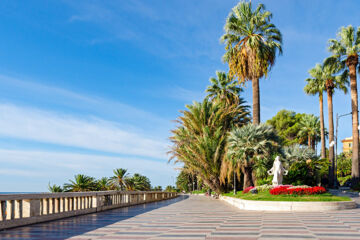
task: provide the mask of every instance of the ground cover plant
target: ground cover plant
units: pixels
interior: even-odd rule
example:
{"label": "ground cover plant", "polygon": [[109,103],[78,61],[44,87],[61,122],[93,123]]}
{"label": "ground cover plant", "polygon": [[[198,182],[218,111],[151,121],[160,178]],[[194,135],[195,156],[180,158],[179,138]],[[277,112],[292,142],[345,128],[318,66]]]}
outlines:
{"label": "ground cover plant", "polygon": [[226,196],[238,198],[246,200],[268,201],[348,201],[352,200],[348,197],[335,196],[329,193],[318,194],[310,195],[289,195],[287,194],[273,195],[268,191],[266,191],[260,192],[256,194],[248,193],[243,193],[243,191],[238,191],[235,196],[233,192],[224,194],[222,195]]}

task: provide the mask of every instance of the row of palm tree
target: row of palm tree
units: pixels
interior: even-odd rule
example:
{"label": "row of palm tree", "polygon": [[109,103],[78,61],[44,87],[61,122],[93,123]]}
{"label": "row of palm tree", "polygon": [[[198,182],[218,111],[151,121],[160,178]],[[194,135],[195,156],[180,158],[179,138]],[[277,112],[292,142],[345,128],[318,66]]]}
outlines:
{"label": "row of palm tree", "polygon": [[[256,178],[266,175],[265,166],[273,154],[281,152],[281,143],[274,128],[265,124],[260,124],[260,94],[259,79],[267,75],[274,64],[277,55],[282,53],[282,35],[275,25],[271,23],[272,14],[265,10],[265,5],[259,4],[254,11],[251,2],[242,1],[232,9],[226,21],[224,34],[220,40],[225,43],[226,52],[223,59],[229,65],[229,73],[217,71],[216,78],[210,78],[211,85],[205,90],[209,95],[201,102],[195,102],[191,105],[186,106],[187,110],[183,111],[177,122],[179,126],[173,131],[170,139],[173,144],[170,152],[171,156],[170,161],[183,163],[183,171],[192,174],[217,193],[224,191],[233,177],[235,185],[236,178],[240,178],[239,171],[243,176],[243,188],[256,184]],[[300,135],[308,137],[308,145],[314,147],[320,131],[316,130],[320,128],[319,118],[312,116],[302,122]],[[245,101],[240,97],[242,86],[248,81],[252,81],[253,99],[253,107],[252,124],[250,124],[250,113]]]}
{"label": "row of palm tree", "polygon": [[[134,175],[130,176],[126,169],[119,168],[113,170],[114,175],[110,178],[106,177],[103,177],[97,180],[94,178],[86,175],[80,174],[75,175],[73,180],[70,179],[68,183],[65,183],[62,187],[55,184],[48,187],[50,192],[74,192],[97,191],[119,190],[122,191],[146,191],[151,190],[151,184],[149,178],[140,174],[136,173]],[[153,189],[161,191],[162,188],[158,186]]]}
{"label": "row of palm tree", "polygon": [[[321,157],[326,158],[324,115],[323,104],[323,93],[326,92],[327,96],[329,135],[329,143],[334,142],[333,103],[333,96],[336,89],[340,90],[346,94],[348,90],[349,80],[350,75],[351,104],[352,108],[352,130],[353,140],[352,163],[352,173],[353,183],[356,184],[359,182],[359,142],[358,119],[358,103],[357,90],[356,69],[358,65],[360,49],[360,27],[355,31],[354,27],[350,25],[341,28],[338,34],[338,39],[329,39],[329,50],[332,55],[324,60],[323,64],[318,64],[313,68],[309,70],[310,78],[306,79],[307,83],[304,89],[306,94],[319,96],[321,135]],[[329,171],[329,181],[333,184],[334,174],[334,144],[329,144],[329,154],[328,156],[330,164]]]}

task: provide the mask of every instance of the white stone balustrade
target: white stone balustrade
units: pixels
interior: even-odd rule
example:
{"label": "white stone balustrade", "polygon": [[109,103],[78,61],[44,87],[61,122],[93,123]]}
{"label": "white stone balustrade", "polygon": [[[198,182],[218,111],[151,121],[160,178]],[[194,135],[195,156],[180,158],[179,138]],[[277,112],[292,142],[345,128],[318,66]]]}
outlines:
{"label": "white stone balustrade", "polygon": [[146,203],[168,199],[176,197],[178,193],[162,192],[140,192],[136,191],[132,192],[114,191],[103,191],[99,192],[80,192],[58,193],[24,194],[8,194],[0,195],[0,230],[20,226],[63,218],[102,211],[110,209]]}

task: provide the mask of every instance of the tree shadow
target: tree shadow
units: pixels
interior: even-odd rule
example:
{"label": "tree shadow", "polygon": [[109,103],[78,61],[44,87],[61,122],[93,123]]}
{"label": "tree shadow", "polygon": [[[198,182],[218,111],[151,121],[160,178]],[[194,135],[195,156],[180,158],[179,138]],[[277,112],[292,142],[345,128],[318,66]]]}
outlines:
{"label": "tree shadow", "polygon": [[100,228],[105,227],[116,222],[122,221],[153,210],[164,207],[183,200],[187,199],[188,195],[179,195],[177,198],[150,203],[142,204],[114,209],[101,212],[84,215],[57,220],[49,222],[41,223],[0,231],[0,239],[7,239],[11,240],[18,239],[64,239],[76,236]]}

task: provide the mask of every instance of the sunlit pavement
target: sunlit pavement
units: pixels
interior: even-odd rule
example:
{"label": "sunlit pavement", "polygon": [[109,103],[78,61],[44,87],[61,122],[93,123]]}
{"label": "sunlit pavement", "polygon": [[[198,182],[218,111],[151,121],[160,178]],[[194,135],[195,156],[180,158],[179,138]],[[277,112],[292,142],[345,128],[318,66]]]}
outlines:
{"label": "sunlit pavement", "polygon": [[181,196],[176,199],[124,208],[40,224],[33,225],[0,232],[0,239],[134,239],[360,239],[360,209],[346,210],[333,212],[305,213],[276,213],[238,210],[221,201],[202,196]]}

